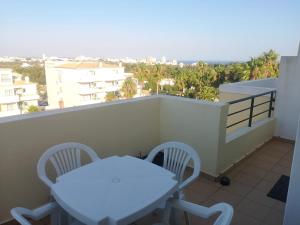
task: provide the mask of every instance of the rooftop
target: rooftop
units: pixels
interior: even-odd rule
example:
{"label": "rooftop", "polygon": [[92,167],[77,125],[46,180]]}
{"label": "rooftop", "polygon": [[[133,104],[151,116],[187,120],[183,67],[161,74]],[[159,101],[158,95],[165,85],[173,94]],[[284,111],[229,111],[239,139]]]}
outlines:
{"label": "rooftop", "polygon": [[28,81],[20,80],[19,80],[15,80],[14,83],[14,85],[29,85],[36,84]]}
{"label": "rooftop", "polygon": [[98,62],[69,62],[71,63],[67,63],[56,66],[57,68],[72,69],[81,69],[104,68],[116,68],[120,67],[119,65],[110,63]]}

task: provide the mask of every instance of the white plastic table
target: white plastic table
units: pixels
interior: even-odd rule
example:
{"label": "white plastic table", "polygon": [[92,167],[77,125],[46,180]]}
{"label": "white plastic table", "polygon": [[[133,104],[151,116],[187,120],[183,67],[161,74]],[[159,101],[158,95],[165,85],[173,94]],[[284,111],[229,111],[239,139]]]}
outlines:
{"label": "white plastic table", "polygon": [[52,186],[52,194],[59,205],[71,215],[84,224],[93,225],[117,225],[128,224],[148,214],[157,208],[167,200],[176,190],[178,183],[175,179],[175,174],[149,162],[128,156],[120,157],[115,156],[103,159],[76,169],[57,178],[57,182]]}

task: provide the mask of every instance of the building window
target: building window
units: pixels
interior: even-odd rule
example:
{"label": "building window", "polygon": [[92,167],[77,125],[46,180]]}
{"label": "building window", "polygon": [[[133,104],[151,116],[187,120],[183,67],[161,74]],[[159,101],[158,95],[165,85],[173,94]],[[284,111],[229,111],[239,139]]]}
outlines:
{"label": "building window", "polygon": [[82,101],[87,101],[91,100],[91,95],[83,95],[82,97]]}
{"label": "building window", "polygon": [[17,104],[13,103],[10,103],[12,104],[4,104],[0,105],[0,111],[4,112],[5,111],[10,111],[15,110],[15,105]]}
{"label": "building window", "polygon": [[12,89],[5,89],[4,94],[6,96],[13,96],[14,94],[14,90]]}
{"label": "building window", "polygon": [[11,104],[7,104],[7,111],[11,111],[15,109],[15,104],[13,103]]}
{"label": "building window", "polygon": [[57,82],[60,83],[62,83],[62,71],[58,71],[58,78]]}
{"label": "building window", "polygon": [[12,78],[10,74],[2,74],[1,77],[1,82],[4,83],[11,83],[12,82]]}

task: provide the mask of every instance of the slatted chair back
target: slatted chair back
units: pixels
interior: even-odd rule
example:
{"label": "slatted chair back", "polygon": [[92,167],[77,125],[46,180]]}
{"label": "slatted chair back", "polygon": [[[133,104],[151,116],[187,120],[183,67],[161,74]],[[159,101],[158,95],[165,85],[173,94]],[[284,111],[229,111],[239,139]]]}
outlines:
{"label": "slatted chair back", "polygon": [[[178,142],[166,142],[156,147],[151,151],[146,159],[148,161],[153,162],[154,158],[159,152],[163,152],[163,167],[168,170],[174,173],[179,183],[179,189],[181,190],[187,185],[198,177],[200,173],[201,162],[197,152],[190,146],[186,144]],[[190,161],[192,161],[194,169],[193,174],[185,180],[183,182],[183,176],[187,166]]]}
{"label": "slatted chair back", "polygon": [[47,175],[46,170],[46,166],[49,160],[56,171],[56,176],[59,176],[77,168],[81,166],[81,160],[82,152],[85,152],[89,157],[91,161],[95,161],[99,159],[98,155],[96,154],[94,150],[87,146],[86,145],[74,142],[68,142],[66,143],[60,144],[53,146],[46,150],[39,160],[38,162],[37,169],[39,178],[48,186],[50,187],[53,183]]}

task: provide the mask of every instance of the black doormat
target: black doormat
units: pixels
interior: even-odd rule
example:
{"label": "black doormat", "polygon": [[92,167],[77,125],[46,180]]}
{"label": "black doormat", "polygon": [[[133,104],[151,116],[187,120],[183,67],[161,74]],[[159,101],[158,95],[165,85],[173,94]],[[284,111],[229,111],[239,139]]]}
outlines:
{"label": "black doormat", "polygon": [[286,202],[288,190],[289,183],[290,177],[288,176],[282,175],[270,191],[267,195],[267,196],[280,201],[285,202]]}

